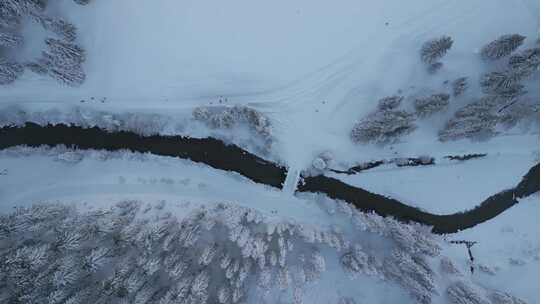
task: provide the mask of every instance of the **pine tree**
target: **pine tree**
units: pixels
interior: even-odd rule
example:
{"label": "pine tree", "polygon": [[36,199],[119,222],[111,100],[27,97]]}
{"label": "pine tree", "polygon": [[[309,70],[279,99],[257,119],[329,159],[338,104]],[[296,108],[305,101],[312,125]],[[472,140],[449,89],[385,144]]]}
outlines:
{"label": "pine tree", "polygon": [[73,42],[76,38],[76,27],[72,24],[60,19],[55,19],[45,16],[38,16],[38,20],[43,27],[43,28],[56,34],[64,40],[68,42]]}
{"label": "pine tree", "polygon": [[502,72],[491,72],[483,75],[480,81],[480,84],[483,92],[487,94],[491,94],[503,96],[518,96],[524,94],[524,86],[520,82],[526,77],[521,71],[512,69]]}
{"label": "pine tree", "polygon": [[536,72],[540,66],[540,48],[539,46],[526,50],[518,54],[512,55],[509,59],[509,64],[512,69],[518,73],[522,74],[526,76],[530,76]]}
{"label": "pine tree", "polygon": [[48,47],[48,51],[43,52],[43,58],[42,63],[46,64],[43,70],[47,70],[50,76],[70,86],[80,86],[84,81],[86,77],[82,69],[82,64],[85,60],[85,53],[83,49],[76,45],[64,42],[56,39],[49,38],[45,40]]}
{"label": "pine tree", "polygon": [[360,143],[370,142],[381,143],[385,143],[393,141],[400,137],[410,133],[416,129],[416,125],[414,123],[414,115],[400,110],[393,110],[391,111],[378,111],[361,120],[361,121],[354,125],[350,135],[353,142]]}
{"label": "pine tree", "polygon": [[14,82],[16,79],[22,75],[24,69],[22,65],[18,63],[14,62],[7,61],[7,60],[0,57],[0,85],[6,85]]}
{"label": "pine tree", "polygon": [[482,296],[479,290],[478,290],[469,284],[463,281],[458,281],[449,286],[446,293],[451,303],[458,304],[489,304],[489,301]]}
{"label": "pine tree", "polygon": [[510,34],[508,35],[504,35],[491,42],[483,47],[481,51],[481,55],[483,59],[490,60],[496,60],[507,56],[514,52],[518,47],[522,45],[526,37],[518,34]]}
{"label": "pine tree", "polygon": [[6,32],[4,33],[0,32],[0,47],[11,48],[20,47],[23,43],[23,37],[19,35],[14,33]]}
{"label": "pine tree", "polygon": [[448,108],[449,103],[450,95],[443,93],[438,94],[434,94],[430,96],[417,98],[414,103],[415,110],[417,115],[422,118],[428,117],[436,113],[444,110]]}
{"label": "pine tree", "polygon": [[452,46],[453,42],[452,38],[448,36],[442,36],[439,38],[430,40],[424,43],[420,51],[421,59],[424,63],[429,64],[433,64],[443,57]]}
{"label": "pine tree", "polygon": [[378,103],[378,109],[383,111],[388,110],[393,110],[399,107],[404,98],[403,96],[388,96],[390,97],[385,97],[379,100]]}
{"label": "pine tree", "polygon": [[468,78],[466,77],[462,77],[458,78],[452,82],[452,92],[454,97],[457,97],[463,95],[468,88]]}

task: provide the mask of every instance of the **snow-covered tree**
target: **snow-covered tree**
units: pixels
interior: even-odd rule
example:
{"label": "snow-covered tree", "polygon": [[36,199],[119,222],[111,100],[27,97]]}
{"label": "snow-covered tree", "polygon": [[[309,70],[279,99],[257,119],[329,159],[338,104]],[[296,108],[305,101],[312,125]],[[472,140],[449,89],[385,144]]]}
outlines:
{"label": "snow-covered tree", "polygon": [[509,58],[509,66],[516,72],[526,76],[529,76],[533,74],[539,69],[540,65],[540,47],[537,46],[532,48],[525,50],[517,54],[513,55]]}
{"label": "snow-covered tree", "polygon": [[480,84],[484,93],[489,94],[493,94],[503,96],[516,96],[524,94],[524,85],[520,83],[524,79],[525,75],[522,71],[513,69],[502,72],[491,72],[483,75],[481,79]]}
{"label": "snow-covered tree", "polygon": [[487,95],[468,104],[458,110],[439,133],[439,139],[442,141],[466,138],[475,139],[485,139],[497,134],[499,132],[498,127],[507,128],[515,126],[517,123],[529,117],[535,113],[534,109],[536,104],[526,103],[526,99],[522,96]]}
{"label": "snow-covered tree", "polygon": [[446,293],[451,303],[456,304],[489,304],[489,300],[484,297],[480,291],[469,283],[462,281],[456,281],[450,286],[448,288]]}
{"label": "snow-covered tree", "polygon": [[55,19],[45,16],[39,16],[38,20],[43,27],[43,28],[56,34],[60,37],[65,41],[69,42],[73,42],[76,38],[76,27],[72,24],[60,19]]}
{"label": "snow-covered tree", "polygon": [[401,104],[404,98],[403,96],[399,96],[395,95],[396,96],[391,96],[385,97],[383,98],[378,101],[378,109],[383,111],[388,110],[393,110],[398,108]]}
{"label": "snow-covered tree", "polygon": [[50,76],[67,85],[72,86],[80,86],[84,81],[86,77],[82,69],[82,64],[85,60],[86,56],[84,50],[77,45],[61,41],[61,40],[51,38],[47,38],[46,43],[48,50],[43,52],[43,59],[40,61],[42,70],[46,70]]}
{"label": "snow-covered tree", "polygon": [[9,32],[0,32],[0,48],[2,47],[9,48],[13,48],[21,46],[23,43],[23,37],[18,34]]}
{"label": "snow-covered tree", "polygon": [[463,95],[468,88],[468,78],[466,77],[462,77],[458,78],[452,82],[452,92],[454,97],[457,97]]}
{"label": "snow-covered tree", "polygon": [[423,118],[431,116],[433,114],[447,109],[449,104],[450,95],[443,93],[438,94],[434,94],[429,96],[416,98],[414,104],[417,116]]}
{"label": "snow-covered tree", "polygon": [[429,64],[433,64],[443,57],[452,46],[453,42],[452,38],[448,36],[441,36],[441,37],[427,41],[423,45],[420,52],[421,59],[424,63]]}
{"label": "snow-covered tree", "polygon": [[372,142],[379,143],[385,143],[393,141],[402,136],[411,133],[416,128],[414,115],[404,111],[398,110],[389,110],[385,111],[376,111],[355,124],[350,135],[353,142],[358,143]]}
{"label": "snow-covered tree", "polygon": [[523,300],[505,292],[497,291],[493,291],[489,296],[490,299],[493,304],[525,304],[527,303]]}
{"label": "snow-covered tree", "polygon": [[481,50],[481,54],[482,58],[490,60],[495,60],[504,57],[509,56],[513,52],[520,46],[522,45],[526,37],[518,34],[509,34],[501,36],[495,40],[484,46]]}
{"label": "snow-covered tree", "polygon": [[0,85],[4,85],[9,84],[15,81],[18,77],[22,75],[24,69],[22,65],[18,63],[11,61],[9,61],[5,59],[0,57]]}
{"label": "snow-covered tree", "polygon": [[385,260],[384,267],[385,276],[405,287],[418,303],[425,304],[430,304],[436,288],[435,285],[433,272],[429,269],[427,269],[412,256],[405,252],[401,251],[395,251],[390,257]]}

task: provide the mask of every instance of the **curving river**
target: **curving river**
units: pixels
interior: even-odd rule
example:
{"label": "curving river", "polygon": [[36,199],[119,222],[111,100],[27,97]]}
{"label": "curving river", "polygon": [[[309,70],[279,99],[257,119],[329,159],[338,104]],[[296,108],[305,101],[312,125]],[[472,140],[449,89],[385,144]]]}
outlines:
{"label": "curving river", "polygon": [[[281,189],[285,182],[287,174],[286,168],[258,157],[234,145],[228,145],[219,140],[211,138],[198,139],[179,136],[143,136],[130,132],[121,131],[112,133],[96,127],[90,128],[62,125],[52,125],[42,126],[32,123],[27,123],[22,127],[8,127],[0,128],[0,149],[23,145],[34,147],[64,145],[78,149],[92,149],[113,151],[124,150],[181,158],[205,164],[217,169],[236,172],[256,182]],[[540,164],[537,164],[525,175],[520,183],[513,188],[504,190],[491,196],[470,210],[448,215],[431,214],[420,209],[406,205],[397,200],[367,191],[361,188],[351,186],[336,179],[322,175],[311,177],[306,177],[299,183],[297,191],[323,193],[332,198],[346,201],[362,211],[373,212],[383,216],[391,216],[406,222],[411,221],[433,226],[433,231],[440,234],[453,233],[469,228],[495,217],[517,203],[519,199],[540,191]]]}

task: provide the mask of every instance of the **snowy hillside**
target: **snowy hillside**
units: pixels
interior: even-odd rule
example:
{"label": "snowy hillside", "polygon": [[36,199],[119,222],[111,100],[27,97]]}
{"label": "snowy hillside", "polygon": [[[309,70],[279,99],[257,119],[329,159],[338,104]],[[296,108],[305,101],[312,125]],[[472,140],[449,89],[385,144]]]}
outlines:
{"label": "snowy hillside", "polygon": [[[337,1],[307,0],[259,2],[240,0],[221,2],[186,0],[0,0],[0,303],[334,303],[535,304],[540,294],[535,284],[540,270],[539,224],[536,218],[540,197],[540,109],[540,4],[533,0],[480,0],[462,1],[426,0]],[[450,234],[437,234],[421,219],[471,215],[474,227]],[[474,219],[474,209],[493,198],[493,210],[481,220]],[[345,188],[357,191],[334,195]]]}

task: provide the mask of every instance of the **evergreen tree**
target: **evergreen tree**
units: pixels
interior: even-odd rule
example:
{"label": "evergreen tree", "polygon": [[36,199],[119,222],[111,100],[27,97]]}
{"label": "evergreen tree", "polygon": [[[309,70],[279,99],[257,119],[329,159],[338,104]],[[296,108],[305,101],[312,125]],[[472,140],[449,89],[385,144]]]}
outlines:
{"label": "evergreen tree", "polygon": [[452,82],[452,92],[454,97],[457,97],[463,95],[464,93],[468,88],[468,78],[466,77],[460,77]]}
{"label": "evergreen tree", "polygon": [[4,33],[0,32],[0,47],[13,48],[20,46],[23,44],[23,40],[22,36],[13,33],[7,32]]}
{"label": "evergreen tree", "polygon": [[416,127],[414,123],[414,115],[404,111],[397,110],[381,111],[379,110],[358,122],[353,128],[350,135],[352,140],[357,143],[369,142],[384,143],[390,142],[404,135],[411,133]]}
{"label": "evergreen tree", "polygon": [[68,42],[73,42],[76,38],[76,27],[72,24],[60,19],[55,19],[45,16],[40,16],[37,18],[43,28],[56,34],[64,40]]}
{"label": "evergreen tree", "polygon": [[453,42],[452,38],[448,36],[442,36],[439,38],[430,40],[424,43],[420,51],[421,59],[424,63],[429,64],[433,64],[443,57],[452,46]]}
{"label": "evergreen tree", "polygon": [[44,63],[43,70],[47,70],[50,76],[70,86],[80,86],[85,80],[86,76],[82,68],[82,64],[85,60],[85,53],[83,49],[76,45],[59,40],[50,38],[46,38],[46,43],[48,47],[48,50],[43,52],[43,58],[41,62]]}
{"label": "evergreen tree", "polygon": [[535,48],[528,49],[518,54],[513,55],[509,59],[509,64],[512,69],[518,73],[526,76],[530,76],[536,72],[540,66],[540,47],[533,47]]}
{"label": "evergreen tree", "polygon": [[481,54],[482,58],[489,60],[495,60],[509,55],[522,45],[526,37],[518,34],[510,34],[508,35],[504,35],[500,37],[486,45],[481,49]]}
{"label": "evergreen tree", "polygon": [[24,69],[23,66],[15,62],[9,61],[0,57],[0,85],[4,85],[12,83],[19,77],[22,75]]}
{"label": "evergreen tree", "polygon": [[401,104],[404,98],[403,96],[391,96],[380,99],[378,103],[378,109],[383,111],[388,110],[392,110],[398,108]]}
{"label": "evergreen tree", "polygon": [[442,111],[448,108],[449,103],[450,95],[443,93],[439,94],[434,94],[430,96],[417,98],[414,103],[415,110],[417,115],[422,118],[428,117],[434,114],[434,113]]}
{"label": "evergreen tree", "polygon": [[483,75],[480,82],[481,87],[483,92],[487,94],[492,94],[504,96],[516,96],[524,94],[524,86],[520,82],[524,79],[526,75],[522,72],[518,70],[513,69],[502,72],[491,72]]}

